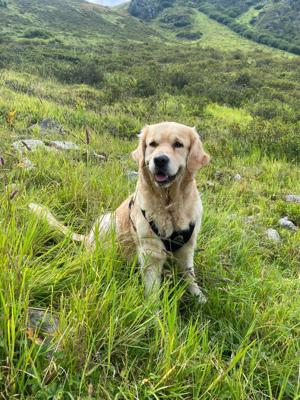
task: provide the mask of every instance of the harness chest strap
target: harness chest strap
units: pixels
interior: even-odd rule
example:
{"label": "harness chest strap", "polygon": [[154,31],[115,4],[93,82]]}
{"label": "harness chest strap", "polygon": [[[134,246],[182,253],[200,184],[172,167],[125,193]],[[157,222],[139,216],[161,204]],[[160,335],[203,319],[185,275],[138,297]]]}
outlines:
{"label": "harness chest strap", "polygon": [[[166,250],[169,252],[174,252],[178,250],[184,246],[191,238],[195,228],[195,223],[190,223],[188,229],[180,231],[176,231],[172,233],[172,235],[166,238],[162,237],[157,226],[153,220],[149,220],[146,215],[146,210],[141,209],[142,214],[150,226],[150,227],[154,234],[160,238],[164,245]],[[133,197],[129,204],[129,217],[133,227],[136,232],[136,228],[131,218],[130,210],[134,204]]]}

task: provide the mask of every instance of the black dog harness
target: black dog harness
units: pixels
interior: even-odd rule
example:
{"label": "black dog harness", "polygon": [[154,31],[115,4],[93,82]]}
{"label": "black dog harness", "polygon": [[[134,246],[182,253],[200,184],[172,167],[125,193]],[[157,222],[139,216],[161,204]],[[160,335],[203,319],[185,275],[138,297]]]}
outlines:
{"label": "black dog harness", "polygon": [[[195,223],[190,223],[189,228],[185,230],[173,232],[168,238],[162,237],[157,226],[153,220],[149,220],[146,215],[146,211],[141,209],[142,214],[150,226],[151,229],[155,235],[159,237],[168,252],[175,252],[184,246],[191,238],[195,228]],[[129,212],[130,220],[135,231],[137,230],[131,218],[130,211],[134,204],[134,200],[132,198],[129,204]]]}

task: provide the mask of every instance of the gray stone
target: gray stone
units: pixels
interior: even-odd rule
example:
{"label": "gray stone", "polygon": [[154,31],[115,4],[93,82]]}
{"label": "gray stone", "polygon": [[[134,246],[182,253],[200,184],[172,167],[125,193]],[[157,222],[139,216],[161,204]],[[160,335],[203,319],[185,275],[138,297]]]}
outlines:
{"label": "gray stone", "polygon": [[52,141],[48,144],[52,147],[54,147],[59,150],[79,150],[79,146],[72,142],[66,141]]}
{"label": "gray stone", "polygon": [[207,181],[206,184],[207,187],[210,188],[214,188],[215,187],[215,183],[211,181]]}
{"label": "gray stone", "polygon": [[252,215],[250,216],[245,217],[244,221],[245,223],[250,225],[256,223],[258,216]]}
{"label": "gray stone", "polygon": [[128,179],[133,180],[137,180],[137,179],[139,175],[140,174],[136,171],[128,171],[127,174]]}
{"label": "gray stone", "polygon": [[40,133],[44,135],[50,133],[55,133],[64,134],[64,128],[56,121],[52,119],[47,118],[45,119],[44,119],[40,122],[36,124],[31,126],[30,129],[40,128]]}
{"label": "gray stone", "polygon": [[291,221],[287,218],[289,217],[284,217],[279,220],[279,225],[288,229],[295,231],[298,229],[296,225]]}
{"label": "gray stone", "polygon": [[233,180],[236,181],[241,181],[242,180],[242,176],[239,174],[235,174],[237,175],[233,176]]}
{"label": "gray stone", "polygon": [[216,179],[220,179],[223,175],[223,172],[222,172],[218,170],[217,170],[214,175],[214,176]]}
{"label": "gray stone", "polygon": [[107,161],[108,158],[107,154],[103,153],[101,154],[94,152],[92,153],[94,158],[98,159],[100,161]]}
{"label": "gray stone", "polygon": [[14,148],[16,150],[22,153],[26,151],[33,151],[39,148],[46,148],[46,147],[43,141],[34,139],[26,139],[22,140],[19,140],[12,143],[12,145]]}
{"label": "gray stone", "polygon": [[281,238],[278,232],[274,229],[271,228],[266,231],[266,235],[268,239],[273,241],[276,242],[281,242]]}
{"label": "gray stone", "polygon": [[34,165],[31,160],[27,158],[23,158],[21,161],[21,165],[24,169],[29,170],[33,169],[34,167]]}
{"label": "gray stone", "polygon": [[59,322],[58,318],[52,316],[47,310],[30,309],[28,315],[28,327],[33,329],[37,329],[41,331],[41,332],[45,334],[52,335],[58,330]]}
{"label": "gray stone", "polygon": [[286,197],[285,195],[285,199],[287,202],[291,202],[300,203],[300,195],[287,195]]}

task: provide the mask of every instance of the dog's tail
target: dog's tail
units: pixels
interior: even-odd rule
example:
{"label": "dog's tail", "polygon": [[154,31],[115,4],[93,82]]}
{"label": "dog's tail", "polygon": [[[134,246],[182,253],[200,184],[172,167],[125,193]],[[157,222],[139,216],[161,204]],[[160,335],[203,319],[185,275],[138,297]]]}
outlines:
{"label": "dog's tail", "polygon": [[30,210],[37,216],[42,219],[47,221],[50,226],[56,230],[64,234],[65,235],[69,235],[73,239],[72,240],[80,242],[86,242],[87,238],[85,235],[75,234],[77,233],[72,232],[72,230],[61,223],[53,216],[47,207],[39,205],[34,203],[30,203],[29,206]]}

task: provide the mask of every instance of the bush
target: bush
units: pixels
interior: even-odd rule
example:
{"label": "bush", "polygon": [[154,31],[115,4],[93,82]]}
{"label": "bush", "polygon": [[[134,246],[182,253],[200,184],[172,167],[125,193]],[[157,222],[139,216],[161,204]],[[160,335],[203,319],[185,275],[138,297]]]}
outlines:
{"label": "bush", "polygon": [[264,4],[258,4],[254,6],[254,9],[257,10],[261,10],[264,6]]}
{"label": "bush", "polygon": [[261,150],[262,154],[265,154],[270,157],[271,153],[277,157],[286,156],[289,160],[300,161],[300,130],[293,125],[282,122],[280,119],[276,119],[276,123],[268,121],[264,121],[260,118],[255,118],[252,123],[251,123],[244,128],[238,127],[233,127],[233,135],[237,138],[239,143],[246,147],[251,148],[252,146],[256,146]]}
{"label": "bush", "polygon": [[46,39],[50,38],[52,35],[48,32],[44,30],[38,29],[30,29],[26,31],[25,31],[23,35],[24,38],[28,38],[29,39],[33,38]]}
{"label": "bush", "polygon": [[55,69],[54,75],[61,81],[68,83],[75,83],[79,84],[81,83],[91,85],[98,85],[104,82],[104,72],[95,60],[87,61],[81,60],[74,65],[68,65],[67,67],[63,64],[59,64],[59,68]]}
{"label": "bush", "polygon": [[160,5],[162,9],[170,7],[173,5],[173,0],[161,0],[160,3]]}
{"label": "bush", "polygon": [[135,95],[141,97],[147,97],[152,96],[156,94],[156,86],[155,81],[154,81],[150,79],[141,79],[137,81],[137,83],[135,91]]}
{"label": "bush", "polygon": [[252,80],[250,75],[247,73],[241,73],[235,81],[235,84],[239,86],[251,87]]}
{"label": "bush", "polygon": [[181,32],[176,35],[177,38],[189,40],[197,40],[201,39],[201,38],[203,34],[200,32]]}
{"label": "bush", "polygon": [[171,72],[168,79],[171,86],[175,87],[178,89],[183,89],[189,82],[189,80],[185,73],[182,71],[173,71],[175,72]]}
{"label": "bush", "polygon": [[171,24],[176,27],[182,27],[191,25],[191,19],[189,15],[166,15],[161,18],[161,22],[168,24]]}

